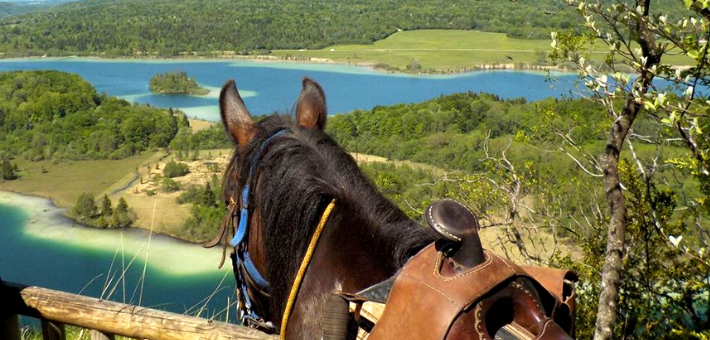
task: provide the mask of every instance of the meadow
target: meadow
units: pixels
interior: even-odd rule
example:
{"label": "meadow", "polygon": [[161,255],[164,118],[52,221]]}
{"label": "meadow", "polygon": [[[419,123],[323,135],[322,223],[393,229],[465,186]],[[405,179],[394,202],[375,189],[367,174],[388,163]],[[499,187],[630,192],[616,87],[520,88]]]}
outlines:
{"label": "meadow", "polygon": [[143,164],[150,161],[155,157],[159,157],[160,153],[145,151],[139,154],[120,160],[97,160],[54,162],[48,161],[33,162],[18,157],[15,161],[20,169],[20,178],[13,181],[0,182],[0,190],[16,192],[42,197],[51,198],[57,206],[67,208],[73,206],[80,195],[86,191],[97,195],[111,191],[129,183],[135,176],[136,170]]}
{"label": "meadow", "polygon": [[[495,33],[470,30],[415,30],[413,31],[401,31],[371,44],[350,44],[334,45],[316,50],[275,50],[271,52],[272,56],[297,60],[310,60],[326,59],[338,62],[353,64],[373,65],[384,68],[388,67],[405,71],[416,59],[421,71],[440,72],[457,72],[495,65],[526,65],[549,66],[550,39],[522,39],[512,38],[503,33]],[[590,56],[592,60],[601,61],[608,49],[601,43],[593,47]],[[690,59],[682,55],[668,55],[665,61],[675,65],[689,64]]]}

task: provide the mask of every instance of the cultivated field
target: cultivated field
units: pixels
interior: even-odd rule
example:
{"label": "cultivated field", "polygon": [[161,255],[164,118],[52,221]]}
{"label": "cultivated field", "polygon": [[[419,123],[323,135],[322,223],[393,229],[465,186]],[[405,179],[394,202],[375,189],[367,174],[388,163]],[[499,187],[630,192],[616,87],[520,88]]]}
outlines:
{"label": "cultivated field", "polygon": [[[338,62],[373,65],[381,63],[404,69],[416,59],[424,71],[430,69],[435,71],[450,72],[481,67],[489,67],[494,65],[512,67],[516,64],[535,65],[543,65],[548,61],[547,56],[551,50],[550,39],[533,40],[508,38],[504,33],[494,33],[469,30],[418,30],[398,32],[387,38],[367,45],[333,45],[320,50],[274,50],[271,54],[278,57],[327,59]],[[683,56],[666,56],[664,61],[680,65],[688,64],[691,60]],[[602,43],[598,43],[591,58],[600,60],[608,48]]]}

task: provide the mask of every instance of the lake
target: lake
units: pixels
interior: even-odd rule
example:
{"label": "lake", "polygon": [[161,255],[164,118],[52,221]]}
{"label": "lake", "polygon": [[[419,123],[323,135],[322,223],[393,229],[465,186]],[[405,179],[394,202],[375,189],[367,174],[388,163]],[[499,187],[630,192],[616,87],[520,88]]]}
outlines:
{"label": "lake", "polygon": [[[566,95],[574,88],[575,75],[558,75],[558,82],[550,83],[543,72],[503,71],[483,71],[469,74],[424,76],[385,74],[366,68],[352,66],[240,61],[164,61],[109,60],[67,58],[63,59],[21,59],[0,61],[0,71],[50,69],[77,73],[93,84],[99,92],[154,106],[179,108],[192,117],[213,121],[218,120],[217,96],[221,85],[229,78],[235,79],[250,110],[255,114],[290,111],[300,91],[302,76],[309,76],[321,83],[325,89],[330,113],[340,113],[405,102],[418,102],[454,92],[479,91],[492,93],[504,98],[524,97],[530,101]],[[188,311],[193,315],[203,306],[202,316],[216,316],[223,321],[228,299],[233,299],[234,280],[229,269],[216,270],[220,252],[215,249],[208,250],[163,236],[150,235],[142,230],[100,230],[82,227],[62,216],[62,212],[45,199],[0,192],[0,237],[5,243],[0,249],[0,277],[4,280],[61,290],[163,309],[180,313]],[[155,74],[175,70],[185,71],[213,92],[203,97],[184,95],[154,95],[148,91],[149,79]],[[218,291],[208,304],[203,303],[214,291]],[[145,269],[145,281],[140,280]]]}
{"label": "lake", "polygon": [[[330,114],[349,112],[356,109],[370,109],[378,105],[419,102],[445,94],[470,91],[492,93],[504,98],[516,98],[523,97],[531,101],[566,95],[573,89],[577,76],[573,74],[555,74],[557,82],[548,82],[544,72],[509,70],[495,70],[453,75],[415,75],[387,74],[363,67],[328,64],[304,64],[280,62],[228,61],[111,60],[79,58],[47,58],[43,59],[15,59],[0,61],[0,71],[50,69],[77,73],[94,85],[97,91],[120,97],[132,102],[146,103],[154,106],[179,108],[191,117],[213,121],[219,120],[217,101],[219,89],[229,78],[234,78],[251,112],[257,115],[290,111],[300,91],[302,76],[312,77],[322,85],[326,93]],[[184,71],[202,85],[213,91],[208,96],[171,95],[153,94],[148,89],[149,79],[156,74],[175,70]]]}
{"label": "lake", "polygon": [[[55,208],[49,200],[0,191],[0,239],[4,240],[0,251],[0,278],[6,281],[26,284],[108,299],[182,313],[196,314],[201,310],[200,316],[207,317],[215,316],[225,321],[227,301],[233,302],[234,281],[230,268],[216,269],[222,252],[217,249],[205,249],[199,245],[190,244],[161,235],[151,235],[146,231],[137,229],[117,230],[102,230],[80,226],[62,215],[63,209]],[[215,296],[206,304],[207,298],[216,291]],[[234,321],[234,309],[229,318]],[[145,269],[145,280],[140,280]]]}

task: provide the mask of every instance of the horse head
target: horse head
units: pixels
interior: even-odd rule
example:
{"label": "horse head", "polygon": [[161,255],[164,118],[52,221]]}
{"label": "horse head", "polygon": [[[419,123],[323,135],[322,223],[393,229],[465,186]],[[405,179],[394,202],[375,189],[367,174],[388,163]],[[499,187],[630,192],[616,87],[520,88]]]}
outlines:
{"label": "horse head", "polygon": [[[304,77],[301,92],[295,105],[295,117],[274,115],[257,121],[253,120],[233,81],[227,82],[220,93],[220,106],[223,125],[236,147],[223,179],[224,199],[230,208],[222,224],[222,231],[211,245],[225,239],[230,226],[235,229],[232,241],[235,251],[232,256],[238,286],[241,316],[243,322],[274,332],[283,332],[290,339],[320,339],[323,306],[330,294],[337,291],[356,292],[392,276],[410,256],[434,240],[434,234],[408,218],[402,211],[379,193],[377,189],[360,171],[354,159],[322,131],[328,121],[324,90],[313,80]],[[318,225],[331,202],[336,202],[322,230],[303,276],[298,274]],[[294,299],[288,299],[299,276],[302,281]],[[288,300],[293,300],[292,313],[288,313]]]}

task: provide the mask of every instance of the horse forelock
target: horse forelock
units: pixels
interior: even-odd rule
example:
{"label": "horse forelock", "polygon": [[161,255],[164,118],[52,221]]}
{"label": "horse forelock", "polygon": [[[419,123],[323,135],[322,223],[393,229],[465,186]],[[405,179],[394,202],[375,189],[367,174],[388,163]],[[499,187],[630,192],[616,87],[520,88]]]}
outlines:
{"label": "horse forelock", "polygon": [[264,248],[267,258],[265,275],[271,286],[273,317],[278,317],[283,310],[293,277],[300,263],[312,233],[325,207],[332,199],[336,199],[337,210],[348,214],[348,221],[356,220],[364,233],[372,234],[381,241],[382,248],[388,249],[390,259],[396,267],[401,266],[412,253],[433,240],[431,232],[410,219],[399,209],[378,192],[375,186],[361,173],[352,157],[338,146],[334,140],[318,129],[309,129],[298,126],[289,116],[272,115],[255,124],[255,135],[247,145],[237,150],[230,163],[224,178],[224,195],[227,200],[232,197],[238,202],[241,188],[247,183],[252,159],[265,140],[280,130],[286,130],[284,134],[276,137],[263,147],[259,160],[254,169],[249,204],[252,209],[258,209],[263,231]]}

